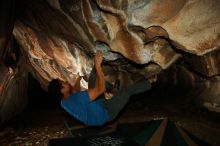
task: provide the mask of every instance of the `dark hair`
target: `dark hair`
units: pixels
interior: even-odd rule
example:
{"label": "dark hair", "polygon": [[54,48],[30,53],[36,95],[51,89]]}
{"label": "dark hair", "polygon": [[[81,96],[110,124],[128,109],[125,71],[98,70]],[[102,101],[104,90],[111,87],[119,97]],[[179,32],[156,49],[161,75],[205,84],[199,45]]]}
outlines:
{"label": "dark hair", "polygon": [[62,85],[59,79],[54,79],[49,83],[48,90],[48,91],[52,97],[56,100],[60,100],[60,99],[63,95],[62,91],[61,93]]}

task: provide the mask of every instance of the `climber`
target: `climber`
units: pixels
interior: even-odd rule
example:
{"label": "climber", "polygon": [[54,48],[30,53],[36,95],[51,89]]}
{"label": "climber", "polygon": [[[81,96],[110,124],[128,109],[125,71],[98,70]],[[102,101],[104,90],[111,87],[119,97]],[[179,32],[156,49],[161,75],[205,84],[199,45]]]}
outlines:
{"label": "climber", "polygon": [[[95,77],[95,81],[94,86],[88,88],[88,90],[80,91],[80,81],[82,77],[78,75],[78,77],[74,86],[72,86],[67,82],[62,81],[58,79],[53,79],[48,86],[48,90],[51,95],[56,98],[61,98],[61,107],[74,117],[80,121],[87,125],[96,126],[105,124],[105,123],[114,119],[122,109],[128,101],[130,96],[134,94],[140,93],[150,89],[152,85],[146,80],[140,81],[132,85],[130,85],[119,91],[113,93],[113,86],[105,81],[104,73],[101,67],[103,57],[102,53],[99,51],[95,54],[94,61]],[[109,95],[114,97],[107,99],[102,96],[110,96]]]}

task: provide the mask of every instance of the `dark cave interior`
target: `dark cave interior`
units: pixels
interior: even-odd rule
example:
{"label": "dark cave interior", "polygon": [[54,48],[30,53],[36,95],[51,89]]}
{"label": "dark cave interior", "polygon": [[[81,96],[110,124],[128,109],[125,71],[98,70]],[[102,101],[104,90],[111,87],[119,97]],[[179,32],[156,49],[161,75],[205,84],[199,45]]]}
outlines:
{"label": "dark cave interior", "polygon": [[[90,24],[85,25],[81,20],[81,14],[76,16],[73,12],[78,10],[79,1],[74,2],[69,0],[61,1],[57,0],[46,2],[39,0],[39,3],[22,0],[22,2],[18,2],[14,0],[10,0],[6,2],[0,2],[0,11],[4,15],[0,17],[0,63],[0,108],[0,145],[31,145],[57,145],[49,141],[55,139],[66,139],[78,138],[83,141],[83,138],[97,136],[114,133],[118,125],[170,119],[168,123],[171,121],[192,135],[194,135],[189,137],[199,143],[196,145],[220,145],[220,124],[219,103],[218,105],[220,80],[219,76],[220,70],[218,65],[220,52],[219,48],[203,55],[196,55],[187,50],[185,46],[181,49],[176,47],[183,47],[169,38],[167,30],[160,26],[154,26],[158,32],[159,36],[154,37],[155,33],[151,29],[145,30],[140,26],[140,30],[148,33],[153,32],[146,37],[145,44],[150,43],[154,43],[158,40],[162,40],[160,45],[166,42],[164,46],[169,46],[171,50],[163,52],[158,51],[163,58],[157,62],[153,60],[143,64],[139,64],[135,61],[140,61],[140,58],[132,58],[129,53],[118,50],[109,51],[115,53],[113,56],[108,52],[106,56],[110,58],[118,57],[115,61],[106,59],[104,64],[113,68],[121,69],[125,70],[137,78],[147,70],[149,74],[153,74],[157,71],[152,70],[148,71],[148,66],[152,65],[158,67],[161,60],[165,62],[170,59],[170,54],[181,54],[180,58],[176,59],[174,63],[168,67],[159,71],[156,82],[152,83],[152,89],[143,93],[132,95],[130,99],[117,118],[102,126],[94,127],[90,127],[83,124],[63,110],[60,106],[60,100],[54,101],[47,91],[45,87],[50,79],[55,76],[54,72],[69,79],[71,72],[65,72],[65,63],[61,65],[58,69],[52,72],[44,72],[47,66],[41,62],[47,62],[53,68],[65,59],[70,62],[68,55],[60,56],[53,65],[52,52],[58,48],[61,43],[66,44],[60,47],[65,51],[58,52],[59,55],[66,51],[74,57],[81,58],[86,61],[79,64],[72,64],[84,71],[83,73],[87,75],[86,68],[91,68],[89,60],[94,53],[91,46],[90,41],[96,45],[116,47],[110,45],[102,40],[96,40],[89,35],[86,39],[76,33],[76,28],[87,26],[84,31],[93,32],[87,28]],[[109,9],[104,9],[100,3],[96,1],[91,1],[91,7],[96,15],[100,11],[107,13]],[[46,49],[41,52],[36,51],[35,45]],[[79,26],[72,25],[75,19],[79,19]],[[44,15],[49,18],[41,17],[42,10],[49,12]],[[211,103],[210,109],[204,106],[205,103]],[[130,25],[130,29],[139,29],[139,27]],[[74,54],[75,48],[79,49],[81,52]],[[88,2],[83,0],[82,6],[86,7],[85,3]],[[55,7],[59,4],[61,5],[60,10]],[[49,61],[43,57],[49,55]],[[168,138],[166,144],[172,141]],[[171,133],[163,137],[170,137]],[[115,70],[109,70],[114,73]],[[129,131],[132,126],[128,127]],[[15,22],[19,19],[19,23]],[[88,46],[88,50],[84,49]],[[88,58],[84,57],[88,54]],[[70,145],[74,143],[70,141]]]}

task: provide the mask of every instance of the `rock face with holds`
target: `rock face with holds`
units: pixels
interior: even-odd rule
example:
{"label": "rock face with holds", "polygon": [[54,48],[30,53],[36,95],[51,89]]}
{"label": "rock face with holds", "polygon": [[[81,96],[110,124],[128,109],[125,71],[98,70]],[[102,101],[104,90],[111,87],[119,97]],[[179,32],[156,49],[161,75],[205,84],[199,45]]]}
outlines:
{"label": "rock face with holds", "polygon": [[[30,73],[40,82],[42,87],[46,90],[50,79],[57,78],[68,81],[72,84],[74,84],[77,73],[87,78],[81,80],[81,86],[83,90],[87,88],[87,79],[93,67],[93,56],[97,50],[101,50],[104,55],[104,59],[103,68],[109,79],[121,78],[124,84],[129,84],[140,78],[147,78],[155,74],[162,74],[172,66],[181,65],[181,76],[176,75],[176,80],[187,79],[183,82],[183,86],[191,85],[192,89],[199,87],[201,89],[197,80],[203,81],[202,88],[207,89],[201,91],[201,96],[204,102],[208,101],[220,104],[219,93],[216,89],[220,87],[218,80],[220,71],[219,61],[220,31],[220,1],[218,0],[161,0],[96,0],[92,1],[86,0],[50,0],[46,1],[42,0],[25,0],[23,4],[19,5],[21,9],[19,16],[13,21],[8,21],[3,18],[3,22],[13,25],[14,23],[13,35],[20,47],[22,58],[21,64],[25,64],[25,69],[16,68],[16,70],[22,70]],[[11,31],[7,26],[9,34],[4,34],[1,40],[1,48],[0,53],[4,54],[3,44]],[[8,90],[1,90],[1,95]],[[211,100],[208,95],[213,95]],[[16,16],[12,12],[10,16]],[[2,81],[1,85],[7,82]],[[7,95],[8,98],[13,95]],[[2,70],[1,74],[5,74]]]}

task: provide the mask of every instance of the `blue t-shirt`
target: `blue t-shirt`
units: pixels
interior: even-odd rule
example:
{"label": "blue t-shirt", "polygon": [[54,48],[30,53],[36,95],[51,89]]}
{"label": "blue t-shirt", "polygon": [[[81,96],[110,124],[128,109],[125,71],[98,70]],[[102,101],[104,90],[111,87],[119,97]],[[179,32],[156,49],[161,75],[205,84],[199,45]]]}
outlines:
{"label": "blue t-shirt", "polygon": [[103,99],[100,98],[93,101],[90,101],[89,97],[88,92],[87,90],[79,92],[70,95],[67,99],[61,100],[61,106],[69,113],[77,119],[85,124],[90,125],[102,125],[107,122],[110,118],[108,113],[103,104]]}

